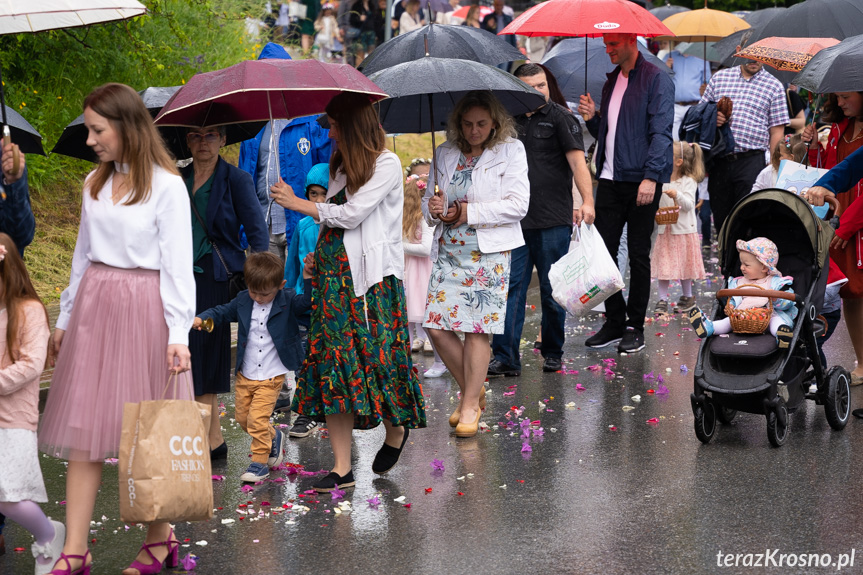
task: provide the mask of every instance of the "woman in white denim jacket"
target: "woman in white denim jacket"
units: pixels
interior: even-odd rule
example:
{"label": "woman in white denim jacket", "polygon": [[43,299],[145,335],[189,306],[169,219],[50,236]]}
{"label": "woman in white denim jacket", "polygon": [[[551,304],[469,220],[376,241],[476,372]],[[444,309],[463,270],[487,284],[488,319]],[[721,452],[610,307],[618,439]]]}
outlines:
{"label": "woman in white denim jacket", "polygon": [[[448,122],[447,141],[436,150],[432,167],[441,195],[436,196],[430,185],[423,199],[423,212],[428,224],[436,226],[431,256],[434,263],[429,285],[424,326],[461,390],[462,396],[458,407],[449,420],[459,438],[476,435],[485,397],[484,381],[490,357],[489,334],[503,333],[510,271],[510,250],[524,245],[520,222],[527,212],[529,201],[528,169],[524,147],[516,137],[513,120],[490,91],[475,91],[467,94],[457,105]],[[461,202],[460,218],[450,225],[438,219],[441,214],[455,215],[454,202]],[[455,331],[464,332],[464,342],[456,335]]]}
{"label": "woman in white denim jacket", "polygon": [[404,265],[402,238],[403,182],[399,157],[384,148],[386,139],[377,114],[367,98],[361,94],[341,93],[326,107],[330,122],[330,137],[339,143],[330,163],[331,174],[326,203],[314,203],[297,197],[290,186],[281,181],[271,188],[275,201],[286,208],[311,216],[322,225],[314,253],[315,275],[312,281],[313,299],[306,360],[299,373],[291,410],[314,419],[325,415],[334,457],[332,471],[313,486],[321,492],[355,485],[351,464],[351,429],[371,429],[384,422],[386,438],[371,467],[374,473],[385,473],[396,464],[412,428],[426,427],[422,392],[411,362],[406,306],[402,280]]}

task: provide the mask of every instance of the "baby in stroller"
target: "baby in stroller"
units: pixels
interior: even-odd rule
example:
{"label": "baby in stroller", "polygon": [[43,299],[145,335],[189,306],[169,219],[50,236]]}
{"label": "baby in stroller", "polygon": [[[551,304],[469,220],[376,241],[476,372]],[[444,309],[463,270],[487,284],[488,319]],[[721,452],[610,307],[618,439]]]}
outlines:
{"label": "baby in stroller", "polygon": [[[757,237],[747,241],[737,240],[736,245],[739,255],[742,276],[729,279],[728,289],[756,286],[766,290],[793,292],[792,286],[793,278],[789,276],[782,276],[777,268],[779,254],[776,246],[769,238]],[[787,349],[792,341],[793,331],[793,322],[798,312],[792,301],[783,299],[774,299],[768,330],[776,338],[780,349]],[[698,337],[708,337],[713,335],[728,334],[733,330],[730,318],[712,321],[705,316],[699,308],[695,307],[689,313],[690,322]],[[765,318],[769,301],[767,297],[744,297],[736,296],[730,299],[735,310],[765,309]]]}

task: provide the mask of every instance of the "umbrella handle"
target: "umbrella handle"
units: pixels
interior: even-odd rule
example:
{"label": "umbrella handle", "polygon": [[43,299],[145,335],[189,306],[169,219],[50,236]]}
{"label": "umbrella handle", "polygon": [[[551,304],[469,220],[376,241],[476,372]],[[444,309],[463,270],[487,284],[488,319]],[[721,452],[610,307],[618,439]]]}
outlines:
{"label": "umbrella handle", "polygon": [[[438,217],[439,220],[447,224],[451,224],[455,222],[460,218],[462,209],[461,202],[456,201],[452,206],[456,209],[454,216],[447,216],[444,214],[440,214]],[[435,195],[442,198],[442,193],[436,185]]]}
{"label": "umbrella handle", "polygon": [[[17,174],[19,170],[20,166],[20,157],[19,150],[13,147],[12,154],[13,152],[13,165],[12,174]],[[3,130],[3,143],[4,147],[11,143],[11,134],[8,125],[4,125]]]}

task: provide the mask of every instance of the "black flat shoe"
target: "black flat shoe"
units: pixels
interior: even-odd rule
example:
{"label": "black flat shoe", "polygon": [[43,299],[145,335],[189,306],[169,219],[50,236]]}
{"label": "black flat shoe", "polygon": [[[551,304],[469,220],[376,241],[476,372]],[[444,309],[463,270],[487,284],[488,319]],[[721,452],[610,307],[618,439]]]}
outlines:
{"label": "black flat shoe", "polygon": [[408,439],[409,433],[409,429],[405,427],[405,431],[402,442],[399,448],[395,448],[385,443],[380,449],[377,454],[372,465],[372,471],[377,474],[385,474],[396,465],[400,457],[402,451]]}
{"label": "black flat shoe", "polygon": [[353,474],[351,469],[344,477],[335,472],[331,472],[314,485],[313,489],[318,492],[332,492],[335,488],[343,489],[356,486]]}
{"label": "black flat shoe", "polygon": [[223,460],[227,459],[228,450],[226,442],[223,442],[221,445],[210,451],[210,457],[211,461],[216,460]]}

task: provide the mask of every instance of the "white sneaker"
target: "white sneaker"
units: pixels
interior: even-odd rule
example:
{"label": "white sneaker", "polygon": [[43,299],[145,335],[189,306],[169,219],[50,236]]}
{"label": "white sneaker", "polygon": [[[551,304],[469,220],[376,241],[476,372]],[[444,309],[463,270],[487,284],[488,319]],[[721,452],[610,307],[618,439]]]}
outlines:
{"label": "white sneaker", "polygon": [[[65,524],[49,519],[55,530],[55,535],[52,541],[43,545],[39,545],[34,542],[31,547],[32,555],[36,558],[35,571],[35,575],[47,575],[51,573],[54,565],[59,558],[64,547],[66,534]],[[46,562],[43,563],[38,562],[40,557]]]}
{"label": "white sneaker", "polygon": [[435,362],[430,369],[426,370],[423,375],[427,378],[439,378],[448,373],[448,369],[443,363]]}

